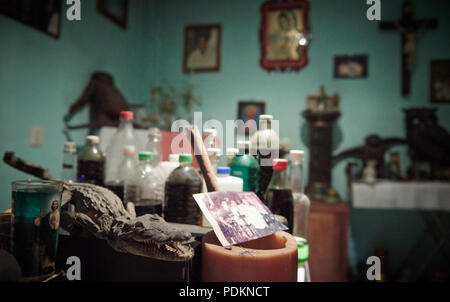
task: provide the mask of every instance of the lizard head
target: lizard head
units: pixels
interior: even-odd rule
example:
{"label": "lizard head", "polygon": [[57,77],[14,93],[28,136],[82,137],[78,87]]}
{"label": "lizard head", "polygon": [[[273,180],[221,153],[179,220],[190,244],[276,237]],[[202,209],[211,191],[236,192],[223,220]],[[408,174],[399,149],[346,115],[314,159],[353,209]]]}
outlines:
{"label": "lizard head", "polygon": [[133,219],[118,219],[112,227],[114,238],[109,240],[113,246],[121,251],[162,260],[175,261],[188,261],[193,257],[194,253],[193,248],[182,243],[193,237],[189,233],[173,227],[157,215],[147,214]]}

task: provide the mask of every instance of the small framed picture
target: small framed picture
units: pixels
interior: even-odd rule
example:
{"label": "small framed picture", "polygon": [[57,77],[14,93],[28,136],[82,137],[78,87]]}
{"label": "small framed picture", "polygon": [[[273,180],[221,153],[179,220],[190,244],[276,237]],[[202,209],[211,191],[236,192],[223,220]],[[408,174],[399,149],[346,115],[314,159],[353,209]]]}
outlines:
{"label": "small framed picture", "polygon": [[185,29],[185,43],[184,47],[183,70],[185,73],[200,72],[212,72],[220,70],[220,59],[221,54],[220,50],[221,46],[221,25],[215,24],[211,25],[203,25],[187,26]]}
{"label": "small framed picture", "polygon": [[435,60],[431,61],[430,66],[430,101],[433,103],[446,103],[450,104],[450,59],[446,59],[444,60]]}
{"label": "small framed picture", "polygon": [[126,29],[127,25],[127,21],[128,11],[129,0],[97,0],[97,9],[99,13],[103,15],[124,29]]}
{"label": "small framed picture", "polygon": [[[238,104],[238,115],[236,119],[241,120],[245,123],[249,120],[254,120],[257,126],[259,123],[259,116],[265,114],[265,102],[257,101],[240,101]],[[245,136],[246,135],[253,135],[253,133],[249,133],[249,129],[245,127]],[[244,133],[240,133],[240,134],[244,134]]]}
{"label": "small framed picture", "polygon": [[334,57],[334,77],[337,78],[355,79],[362,78],[368,78],[368,55],[351,55],[353,56],[345,55],[338,55]]}

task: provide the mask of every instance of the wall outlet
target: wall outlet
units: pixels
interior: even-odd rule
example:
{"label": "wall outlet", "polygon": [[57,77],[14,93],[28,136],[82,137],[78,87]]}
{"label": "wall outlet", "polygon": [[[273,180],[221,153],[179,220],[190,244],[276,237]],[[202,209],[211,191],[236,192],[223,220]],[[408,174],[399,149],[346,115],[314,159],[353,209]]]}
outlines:
{"label": "wall outlet", "polygon": [[42,145],[43,133],[43,128],[40,126],[32,126],[30,129],[30,146],[34,147],[38,147]]}

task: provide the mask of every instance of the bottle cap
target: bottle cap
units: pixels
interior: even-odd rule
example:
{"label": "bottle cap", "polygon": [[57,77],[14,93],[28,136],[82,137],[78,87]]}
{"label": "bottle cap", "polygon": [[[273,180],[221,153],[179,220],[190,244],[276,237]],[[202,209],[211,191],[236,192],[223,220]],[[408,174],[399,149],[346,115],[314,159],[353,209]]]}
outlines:
{"label": "bottle cap", "polygon": [[148,137],[150,138],[152,136],[156,136],[160,137],[161,136],[161,132],[159,128],[149,128],[148,131]]}
{"label": "bottle cap", "polygon": [[179,157],[179,162],[186,162],[191,163],[192,161],[192,155],[190,154],[180,154]]}
{"label": "bottle cap", "polygon": [[90,135],[86,137],[86,142],[89,144],[98,144],[99,142],[99,137],[97,136]]}
{"label": "bottle cap", "polygon": [[220,156],[221,154],[221,149],[219,148],[209,148],[207,149],[207,153],[209,156],[213,155]]}
{"label": "bottle cap", "polygon": [[283,171],[287,170],[287,165],[288,161],[285,159],[274,159],[273,162],[273,170],[278,171]]}
{"label": "bottle cap", "polygon": [[71,141],[68,141],[64,143],[64,152],[69,153],[75,153],[76,151],[76,143]]}
{"label": "bottle cap", "polygon": [[177,162],[178,164],[179,160],[179,154],[170,154],[169,157],[169,162]]}
{"label": "bottle cap", "polygon": [[125,145],[123,149],[123,154],[129,156],[133,156],[135,153],[135,146],[131,145]]}
{"label": "bottle cap", "polygon": [[303,162],[304,156],[304,151],[302,150],[290,150],[290,157],[291,161],[299,162]]}
{"label": "bottle cap", "polygon": [[140,161],[147,160],[152,160],[153,158],[153,153],[151,152],[140,152],[139,155],[139,159]]}
{"label": "bottle cap", "polygon": [[133,112],[131,111],[121,111],[120,114],[120,119],[129,120],[133,120],[134,116]]}
{"label": "bottle cap", "polygon": [[239,149],[237,148],[227,148],[226,150],[226,154],[232,156],[236,155],[239,151]]}
{"label": "bottle cap", "polygon": [[273,116],[271,115],[260,115],[259,118],[259,120],[267,120],[271,121],[273,120]]}
{"label": "bottle cap", "polygon": [[231,171],[230,167],[218,167],[217,170],[217,174],[224,175],[228,175],[232,172]]}

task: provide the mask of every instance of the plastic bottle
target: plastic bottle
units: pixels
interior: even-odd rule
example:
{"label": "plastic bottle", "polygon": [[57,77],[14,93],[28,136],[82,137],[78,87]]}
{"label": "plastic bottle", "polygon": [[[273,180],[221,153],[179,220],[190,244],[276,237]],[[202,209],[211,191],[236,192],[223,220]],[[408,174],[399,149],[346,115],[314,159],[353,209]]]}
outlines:
{"label": "plastic bottle", "polygon": [[273,173],[272,178],[267,188],[265,196],[265,203],[273,213],[283,216],[287,219],[288,223],[289,232],[292,233],[293,225],[293,199],[292,192],[290,188],[286,171],[287,169],[287,159],[273,159]]}
{"label": "plastic bottle", "polygon": [[208,148],[207,151],[208,156],[210,160],[213,170],[213,171],[217,172],[217,170],[221,154],[221,150],[218,148]]}
{"label": "plastic bottle", "polygon": [[104,178],[105,158],[98,146],[99,140],[99,136],[86,136],[86,145],[84,149],[80,152],[77,158],[77,179],[83,179],[83,182],[88,183],[94,184],[102,186]]}
{"label": "plastic bottle", "polygon": [[106,170],[105,181],[106,185],[116,185],[120,181],[119,170],[119,166],[123,159],[123,150],[124,146],[134,146],[137,153],[140,151],[140,145],[139,145],[133,130],[133,112],[129,111],[120,111],[120,123],[118,129],[112,137],[106,149]]}
{"label": "plastic bottle", "polygon": [[[230,175],[231,169],[228,167],[218,167],[217,170],[217,182],[219,187],[219,191],[228,192],[243,192],[243,181],[241,178],[232,176]],[[203,216],[202,225],[206,227],[210,227],[211,226],[207,219],[206,219],[204,215]]]}
{"label": "plastic bottle", "polygon": [[75,167],[77,159],[76,150],[76,146],[75,142],[69,141],[68,141],[64,143],[63,154],[63,159],[62,172],[61,176],[63,180],[70,182],[72,182],[76,181],[76,171]]}
{"label": "plastic bottle", "polygon": [[259,115],[259,130],[252,136],[251,141],[252,145],[257,149],[257,153],[256,157],[260,166],[259,190],[257,194],[262,199],[263,199],[268,185],[271,179],[272,175],[272,168],[271,159],[277,158],[279,153],[279,138],[277,134],[272,128],[273,115]]}
{"label": "plastic bottle", "polygon": [[151,152],[152,152],[153,156],[153,160],[152,162],[154,166],[156,166],[160,163],[162,162],[162,153],[161,138],[161,134],[160,129],[156,128],[150,128],[148,131],[148,142],[146,146],[146,151]]}
{"label": "plastic bottle", "polygon": [[161,171],[159,168],[152,165],[153,154],[150,152],[139,152],[139,163],[135,174],[134,179],[125,182],[126,189],[125,190],[126,202],[133,202],[135,206],[136,215],[139,216],[146,214],[155,214],[162,215],[163,211],[163,176]]}
{"label": "plastic bottle", "polygon": [[217,130],[215,129],[205,129],[203,133],[204,137],[204,141],[205,147],[206,149],[211,148],[220,148],[220,146],[217,135]]}
{"label": "plastic bottle", "polygon": [[119,166],[119,179],[115,181],[111,181],[106,187],[116,194],[121,200],[125,201],[125,192],[124,194],[125,186],[125,182],[132,180],[136,171],[137,167],[137,163],[135,155],[135,147],[131,145],[132,146],[124,146],[123,151],[123,159]]}
{"label": "plastic bottle", "polygon": [[202,189],[203,180],[199,173],[191,166],[192,160],[192,154],[181,154],[179,157],[180,166],[173,171],[168,178],[165,184],[165,200],[164,217],[166,221],[180,223],[201,225],[201,212],[192,195],[194,194],[201,193]]}
{"label": "plastic bottle", "polygon": [[254,157],[249,154],[250,146],[250,142],[246,141],[238,141],[239,152],[233,159],[230,166],[231,170],[231,175],[243,179],[243,192],[257,192],[258,190],[259,167],[258,163]]}
{"label": "plastic bottle", "polygon": [[291,164],[289,174],[289,182],[293,197],[294,222],[293,225],[293,235],[307,240],[308,238],[309,215],[310,205],[310,200],[304,193],[303,164],[304,156],[304,152],[300,150],[290,150],[290,156]]}

